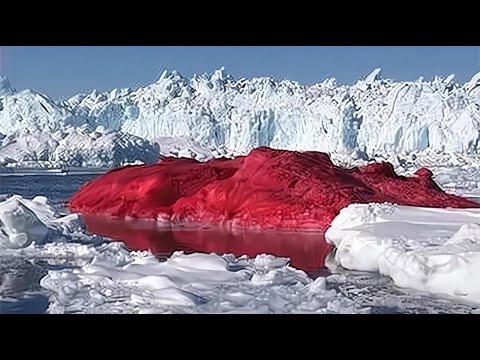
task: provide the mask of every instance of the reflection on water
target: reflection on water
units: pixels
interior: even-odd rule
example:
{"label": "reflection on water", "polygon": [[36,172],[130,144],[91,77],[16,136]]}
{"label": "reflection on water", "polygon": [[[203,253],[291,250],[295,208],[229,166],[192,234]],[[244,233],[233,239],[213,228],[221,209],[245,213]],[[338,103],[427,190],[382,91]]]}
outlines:
{"label": "reflection on water", "polygon": [[107,219],[103,217],[83,215],[88,232],[125,242],[128,247],[135,250],[150,250],[159,256],[168,256],[174,252],[181,250],[187,253],[197,252],[222,254],[231,253],[237,256],[246,255],[252,257],[262,253],[291,258],[292,266],[318,276],[324,269],[324,260],[331,248],[325,242],[323,233],[317,232],[260,232],[248,230],[236,231],[235,232],[210,228],[181,228],[171,229],[159,228],[155,222],[135,221],[127,221],[120,219]]}

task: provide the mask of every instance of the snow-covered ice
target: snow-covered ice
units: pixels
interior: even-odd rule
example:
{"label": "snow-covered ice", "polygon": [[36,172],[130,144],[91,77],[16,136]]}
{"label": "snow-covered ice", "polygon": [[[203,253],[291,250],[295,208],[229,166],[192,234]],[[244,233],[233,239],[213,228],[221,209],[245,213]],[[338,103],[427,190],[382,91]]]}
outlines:
{"label": "snow-covered ice", "polygon": [[22,248],[31,244],[34,240],[40,243],[42,243],[49,234],[49,229],[43,222],[39,220],[34,211],[25,205],[24,204],[19,197],[14,196],[0,203],[0,242],[3,247]]}
{"label": "snow-covered ice", "polygon": [[34,168],[91,167],[104,168],[118,166],[128,163],[140,162],[149,163],[157,161],[160,153],[158,144],[154,144],[135,136],[107,129],[102,126],[98,126],[93,130],[88,126],[68,127],[52,133],[37,129],[33,130],[25,129],[19,130],[2,140],[0,150],[0,163],[10,168],[16,168],[29,167]]}
{"label": "snow-covered ice", "polygon": [[12,196],[3,196],[0,200],[0,249],[4,248],[21,249],[29,247],[32,243],[38,245],[42,245],[48,242],[52,237],[59,236],[66,232],[79,231],[83,231],[83,225],[78,214],[71,214],[64,216],[60,216],[58,211],[48,201],[44,196],[38,196],[30,200],[17,195]]}
{"label": "snow-covered ice", "polygon": [[286,259],[264,255],[260,255],[253,259],[199,253],[188,255],[181,253],[174,253],[166,262],[160,262],[151,255],[134,259],[128,264],[121,267],[114,267],[96,260],[80,269],[67,272],[50,272],[40,283],[52,292],[50,312],[78,311],[90,313],[106,312],[113,313],[123,312],[142,313],[289,313],[303,312],[334,313],[341,311],[351,312],[349,301],[338,295],[336,291],[327,289],[325,278],[319,278],[313,282],[304,272],[288,267]]}
{"label": "snow-covered ice", "polygon": [[341,211],[325,234],[327,241],[335,245],[335,263],[351,270],[375,272],[391,277],[397,286],[437,295],[446,295],[458,301],[480,303],[480,286],[478,280],[480,273],[480,209],[444,209],[411,207],[388,204],[352,204]]}

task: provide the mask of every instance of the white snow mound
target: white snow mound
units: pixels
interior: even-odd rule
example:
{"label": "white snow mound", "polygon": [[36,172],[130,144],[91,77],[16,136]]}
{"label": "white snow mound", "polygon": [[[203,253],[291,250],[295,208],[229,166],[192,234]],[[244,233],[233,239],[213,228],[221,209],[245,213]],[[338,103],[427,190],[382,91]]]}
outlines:
{"label": "white snow mound", "polygon": [[69,232],[81,231],[83,227],[79,220],[78,215],[74,214],[66,216],[60,216],[55,208],[51,206],[45,197],[38,196],[30,200],[17,195],[11,196],[2,196],[0,200],[0,249],[21,249],[26,248],[33,244],[38,245],[42,245],[51,239],[54,235]]}
{"label": "white snow mound", "polygon": [[377,272],[391,277],[397,286],[437,295],[443,295],[464,302],[480,303],[480,284],[477,280],[480,276],[480,209],[442,209],[401,206],[386,204],[353,204],[342,210],[332,223],[326,234],[327,241],[336,246],[335,261],[343,267],[352,270]]}

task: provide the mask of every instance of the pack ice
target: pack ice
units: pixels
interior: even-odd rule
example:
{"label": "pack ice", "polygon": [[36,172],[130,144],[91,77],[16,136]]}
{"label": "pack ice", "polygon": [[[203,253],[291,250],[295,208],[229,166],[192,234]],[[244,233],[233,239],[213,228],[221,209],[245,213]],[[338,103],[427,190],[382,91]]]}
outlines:
{"label": "pack ice", "polygon": [[[82,224],[77,215],[60,216],[56,208],[40,197],[29,200],[16,196],[4,196],[0,205],[2,228],[9,236],[8,240],[2,239],[0,253],[15,257],[28,255],[53,261],[69,258],[77,260],[77,267],[52,270],[41,280],[42,287],[51,293],[49,313],[73,312],[92,313],[246,313],[352,313],[358,301],[351,284],[339,285],[338,274],[312,280],[304,272],[290,267],[287,259],[264,254],[253,258],[228,255],[175,253],[163,263],[151,253],[128,251],[121,242],[95,242],[82,232]],[[388,204],[354,204],[344,209],[326,233],[327,239],[338,248],[329,267],[335,272],[338,266],[361,271],[376,271],[391,277],[397,286],[409,291],[416,290],[425,295],[434,295],[453,300],[450,304],[430,298],[422,300],[423,305],[449,307],[451,311],[464,311],[456,303],[466,303],[473,307],[480,306],[480,291],[476,279],[479,274],[480,235],[478,221],[480,211],[468,209],[439,209],[395,206]],[[362,300],[366,303],[381,303],[378,294],[363,291]],[[396,301],[388,292],[382,303],[401,306],[406,300],[401,298]],[[75,240],[70,236],[83,233]]]}
{"label": "pack ice", "polygon": [[23,249],[28,247],[33,244],[40,245],[45,244],[54,237],[60,235],[66,231],[79,231],[83,228],[77,214],[73,214],[65,216],[60,216],[56,208],[49,203],[46,197],[38,196],[31,199],[27,199],[17,195],[0,195],[0,252],[5,249]]}

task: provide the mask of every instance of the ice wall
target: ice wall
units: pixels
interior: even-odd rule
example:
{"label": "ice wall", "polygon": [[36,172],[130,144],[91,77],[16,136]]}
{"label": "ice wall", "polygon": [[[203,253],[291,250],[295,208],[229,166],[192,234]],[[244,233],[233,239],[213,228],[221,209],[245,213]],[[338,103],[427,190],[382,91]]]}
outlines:
{"label": "ice wall", "polygon": [[175,72],[164,72],[156,82],[136,89],[115,89],[109,92],[83,93],[56,103],[44,95],[28,90],[20,92],[0,91],[0,132],[8,135],[25,125],[55,131],[66,126],[79,126],[86,123],[94,128],[99,125],[161,143],[162,139],[180,138],[196,147],[233,155],[246,153],[256,147],[264,145],[285,149],[326,151],[341,156],[369,157],[398,155],[407,157],[415,154],[429,156],[439,153],[470,155],[479,153],[480,89],[480,73],[464,84],[456,83],[453,74],[445,78],[437,77],[430,81],[399,82],[381,78],[381,69],[376,69],[363,79],[352,85],[340,85],[332,78],[308,87],[288,80],[279,81],[269,78],[235,79],[220,69],[209,75],[195,76],[190,80]]}
{"label": "ice wall", "polygon": [[55,132],[28,129],[20,130],[0,140],[0,165],[32,167],[60,167],[64,166],[75,167],[111,167],[138,161],[150,163],[158,160],[160,151],[159,146],[141,138],[99,126],[94,129],[87,125],[80,127],[67,127]]}
{"label": "ice wall", "polygon": [[81,101],[72,101],[72,113],[88,113],[90,121],[153,140],[159,137],[186,137],[203,146],[226,147],[230,152],[243,154],[258,146],[267,145],[277,148],[304,150],[317,150],[341,153],[362,152],[369,156],[396,154],[408,154],[430,150],[465,154],[478,153],[480,110],[480,72],[464,85],[455,82],[453,75],[443,78],[437,77],[431,81],[398,82],[382,79],[378,68],[364,79],[350,86],[338,85],[334,78],[311,86],[305,86],[292,81],[279,81],[269,78],[259,78],[235,80],[221,69],[210,75],[196,76],[189,80],[175,72],[163,74],[157,82],[136,90],[125,90],[102,94],[96,92],[83,97]]}

